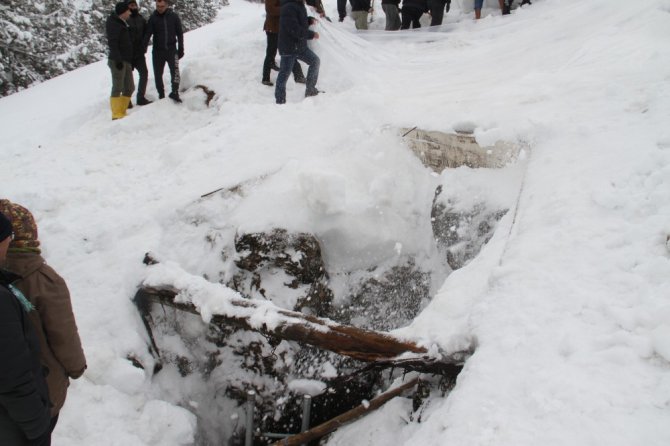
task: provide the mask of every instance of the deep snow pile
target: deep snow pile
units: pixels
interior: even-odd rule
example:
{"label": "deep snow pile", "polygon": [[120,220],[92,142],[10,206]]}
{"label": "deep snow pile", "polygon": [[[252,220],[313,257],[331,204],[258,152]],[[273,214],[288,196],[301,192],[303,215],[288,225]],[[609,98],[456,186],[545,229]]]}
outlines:
{"label": "deep snow pile", "polygon": [[[192,443],[196,420],[188,410],[173,404],[183,390],[175,377],[172,396],[158,393],[149,374],[132,366],[125,356],[146,351],[147,337],[130,299],[144,274],[143,254],[156,249],[188,270],[199,262],[189,252],[182,212],[204,192],[269,177],[230,217],[242,229],[259,230],[280,226],[322,234],[331,268],[353,269],[392,259],[399,251],[421,256],[435,248],[430,237],[429,207],[434,185],[467,184],[471,173],[466,167],[436,177],[423,167],[392,129],[415,126],[447,132],[465,122],[476,124],[475,137],[484,145],[500,140],[529,142],[517,207],[507,213],[479,257],[450,276],[421,315],[401,333],[452,351],[475,342],[477,348],[448,398],[431,397],[422,410],[422,423],[409,422],[410,401],[398,399],[365,420],[340,430],[329,443],[342,445],[437,444],[480,445],[667,445],[670,441],[670,251],[670,126],[670,1],[539,0],[503,18],[491,8],[479,22],[455,8],[439,32],[355,33],[352,21],[316,25],[322,37],[314,46],[323,61],[319,85],[327,93],[304,101],[302,89],[289,81],[287,106],[275,106],[271,89],[259,84],[265,42],[262,5],[237,1],[222,10],[219,22],[187,34],[183,69],[184,105],[162,101],[132,111],[128,118],[112,123],[108,109],[109,74],[103,61],[0,100],[0,133],[3,139],[2,196],[29,207],[37,216],[46,259],[67,279],[90,368],[82,379],[74,382],[54,437],[54,445],[176,445]],[[196,84],[205,84],[218,94],[208,109]],[[336,17],[334,0],[325,4],[330,17]],[[463,189],[462,204],[478,200]],[[384,22],[378,10],[374,28]]]}

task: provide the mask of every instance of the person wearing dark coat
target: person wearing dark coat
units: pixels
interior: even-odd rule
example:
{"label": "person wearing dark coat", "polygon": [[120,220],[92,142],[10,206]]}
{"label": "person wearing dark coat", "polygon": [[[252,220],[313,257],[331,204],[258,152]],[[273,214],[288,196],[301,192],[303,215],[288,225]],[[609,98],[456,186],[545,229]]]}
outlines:
{"label": "person wearing dark coat", "polygon": [[[263,28],[266,33],[267,40],[266,51],[266,55],[264,61],[262,75],[262,84],[269,86],[274,86],[270,79],[270,73],[272,69],[279,70],[279,68],[276,64],[275,59],[278,48],[278,38],[280,22],[280,0],[265,0],[266,17]],[[306,81],[300,64],[296,61],[292,70],[295,82],[304,84]]]}
{"label": "person wearing dark coat", "polygon": [[401,12],[402,12],[402,20],[401,29],[409,29],[411,24],[412,28],[421,28],[420,20],[421,16],[428,11],[427,0],[403,0]]}
{"label": "person wearing dark coat", "polygon": [[133,54],[132,65],[133,69],[138,71],[139,77],[139,82],[137,86],[137,92],[136,103],[141,106],[150,104],[152,102],[147,100],[145,96],[148,82],[148,70],[145,57],[145,49],[143,46],[143,39],[147,24],[147,20],[139,13],[138,0],[129,0],[127,3],[131,13],[127,21],[129,28],[133,49]]}
{"label": "person wearing dark coat", "polygon": [[171,79],[171,92],[168,96],[175,102],[182,103],[179,93],[180,76],[179,69],[179,61],[184,55],[184,41],[182,23],[179,16],[169,7],[167,0],[156,0],[156,9],[149,18],[144,36],[143,47],[146,49],[153,35],[153,42],[152,58],[156,89],[161,100],[165,97],[165,90],[163,80],[163,73],[166,62],[169,68]]}
{"label": "person wearing dark coat", "polygon": [[122,118],[126,116],[126,111],[130,102],[131,96],[135,88],[132,73],[133,50],[128,25],[126,21],[130,15],[130,11],[126,2],[119,2],[108,18],[106,24],[106,33],[109,50],[108,63],[112,76],[112,87],[110,101],[113,120]]}
{"label": "person wearing dark coat", "polygon": [[[27,312],[32,308],[23,295],[13,288],[12,284],[17,278],[14,274],[0,269],[0,446],[49,446],[51,441],[51,424],[50,405],[47,386],[40,360],[39,342]],[[4,262],[9,245],[13,237],[11,223],[5,215],[0,213],[0,261]]]}
{"label": "person wearing dark coat", "polygon": [[368,30],[368,15],[371,10],[371,0],[350,0],[352,11],[351,15],[354,20],[356,29]]}
{"label": "person wearing dark coat", "polygon": [[442,25],[444,13],[449,11],[450,5],[451,0],[428,0],[428,7],[430,11],[431,18],[431,22],[430,26],[437,26]]}
{"label": "person wearing dark coat", "polygon": [[345,17],[346,17],[346,8],[347,0],[337,0],[337,7],[339,19],[339,22],[343,22]]}
{"label": "person wearing dark coat", "polygon": [[10,219],[14,236],[10,243],[3,268],[20,277],[13,284],[26,298],[35,309],[28,314],[37,335],[40,346],[40,358],[43,368],[48,371],[46,378],[51,403],[52,429],[56,424],[61,409],[65,402],[70,379],[78,379],[86,370],[86,362],[73,312],[68,288],[63,278],[47,264],[41,253],[37,224],[31,212],[23,206],[6,199],[0,199],[0,212]]}
{"label": "person wearing dark coat", "polygon": [[276,104],[284,104],[286,100],[286,83],[297,59],[304,62],[309,66],[306,81],[306,97],[316,96],[319,92],[316,87],[321,59],[307,46],[307,40],[318,39],[320,34],[309,29],[310,26],[316,23],[316,18],[308,17],[304,0],[281,0],[280,21],[278,49],[281,56],[280,67],[275,89]]}
{"label": "person wearing dark coat", "polygon": [[399,12],[399,8],[400,0],[383,0],[381,1],[383,11],[386,17],[385,31],[394,31],[400,29],[401,25],[401,21]]}

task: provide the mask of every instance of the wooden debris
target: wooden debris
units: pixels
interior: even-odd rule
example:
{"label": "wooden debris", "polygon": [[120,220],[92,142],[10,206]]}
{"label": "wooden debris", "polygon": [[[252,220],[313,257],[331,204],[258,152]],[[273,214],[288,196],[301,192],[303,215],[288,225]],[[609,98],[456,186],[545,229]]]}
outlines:
{"label": "wooden debris", "polygon": [[[333,321],[279,308],[266,302],[259,303],[252,300],[241,298],[227,299],[232,309],[244,311],[232,311],[228,314],[214,314],[209,323],[222,327],[234,327],[259,332],[267,336],[314,346],[362,361],[369,362],[371,368],[388,368],[392,367],[451,376],[455,377],[461,369],[465,356],[461,354],[451,357],[437,357],[429,355],[426,349],[414,342],[401,339],[390,334],[339,324]],[[147,315],[153,302],[194,314],[200,314],[192,303],[175,302],[178,291],[170,288],[141,287],[135,297],[135,302],[143,315]],[[259,327],[251,322],[251,315],[256,309],[278,322],[271,327],[265,324]]]}
{"label": "wooden debris", "polygon": [[281,440],[272,444],[271,446],[298,446],[320,438],[357,419],[377,409],[393,398],[399,395],[403,392],[413,387],[419,383],[419,378],[417,377],[398,387],[388,391],[366,403],[361,405],[311,429],[301,433]]}

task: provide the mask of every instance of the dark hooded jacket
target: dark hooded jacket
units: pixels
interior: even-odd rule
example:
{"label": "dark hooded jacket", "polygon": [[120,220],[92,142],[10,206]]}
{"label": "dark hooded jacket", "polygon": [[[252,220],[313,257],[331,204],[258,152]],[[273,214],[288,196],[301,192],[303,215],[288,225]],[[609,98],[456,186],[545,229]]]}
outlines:
{"label": "dark hooded jacket", "polygon": [[113,12],[108,18],[106,24],[106,35],[108,40],[109,52],[109,59],[115,61],[124,61],[132,64],[133,52],[133,48],[127,23],[120,18]]}
{"label": "dark hooded jacket", "polygon": [[309,29],[311,18],[307,16],[306,6],[304,2],[300,0],[281,0],[280,23],[278,41],[278,48],[280,55],[296,55],[303,51],[307,45],[306,41],[314,38],[315,33]]}
{"label": "dark hooded jacket", "polygon": [[147,21],[138,11],[136,15],[131,14],[127,21],[129,28],[133,51],[133,56],[136,60],[139,57],[143,57],[146,49],[143,45],[144,37],[147,25]]}
{"label": "dark hooded jacket", "polygon": [[153,36],[153,52],[160,52],[177,51],[182,54],[184,50],[184,44],[182,23],[178,15],[169,7],[163,14],[159,14],[157,10],[153,12],[148,21],[146,31],[144,34],[143,48],[146,49],[152,36]]}
{"label": "dark hooded jacket", "polygon": [[51,401],[53,405],[52,416],[57,415],[64,403],[70,378],[76,379],[81,376],[86,368],[86,361],[72,309],[69,291],[65,282],[45,261],[41,254],[26,252],[12,252],[11,246],[6,263],[7,270],[21,276],[14,284],[26,297],[36,309],[28,314],[34,326],[39,340],[41,353],[40,357],[43,366],[48,372],[46,377]]}
{"label": "dark hooded jacket", "polygon": [[33,326],[24,308],[8,287],[17,278],[13,274],[0,270],[0,445],[24,446],[28,444],[27,439],[33,440],[41,437],[49,431],[51,419],[47,387],[39,358],[39,343]]}

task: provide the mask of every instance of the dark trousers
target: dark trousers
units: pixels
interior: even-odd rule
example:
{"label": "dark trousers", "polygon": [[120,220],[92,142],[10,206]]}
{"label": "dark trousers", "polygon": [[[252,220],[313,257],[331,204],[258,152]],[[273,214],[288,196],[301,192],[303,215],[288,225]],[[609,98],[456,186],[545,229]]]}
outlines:
{"label": "dark trousers", "polygon": [[430,26],[437,26],[442,25],[445,10],[446,0],[428,0],[428,4],[431,14],[431,22]]}
{"label": "dark trousers", "polygon": [[179,62],[176,49],[169,49],[166,51],[154,51],[152,54],[152,58],[156,89],[160,98],[164,97],[165,93],[163,78],[164,67],[167,62],[170,71],[171,83],[171,91],[174,93],[178,93],[180,81]]}
{"label": "dark trousers", "polygon": [[420,28],[421,26],[420,21],[419,21],[423,13],[420,9],[411,7],[403,6],[401,10],[402,14],[402,18],[401,29],[409,29],[411,24],[413,28]]}
{"label": "dark trousers", "polygon": [[133,63],[133,68],[138,71],[139,79],[137,89],[137,99],[144,98],[148,82],[148,70],[145,58],[143,54],[141,57],[134,58]]}
{"label": "dark trousers", "polygon": [[[275,58],[277,53],[278,43],[278,33],[271,33],[266,31],[267,41],[266,54],[263,66],[262,80],[269,81],[270,77],[271,68],[275,62]],[[304,79],[304,75],[300,65],[297,61],[293,67],[292,71],[295,79]]]}
{"label": "dark trousers", "polygon": [[346,16],[346,8],[347,0],[337,0],[337,8],[340,21],[344,21],[343,20]]}
{"label": "dark trousers", "polygon": [[275,87],[275,99],[278,104],[283,104],[286,100],[286,83],[296,61],[300,60],[304,62],[309,66],[306,79],[306,92],[315,91],[318,78],[320,63],[319,57],[312,51],[306,47],[300,53],[292,55],[281,55],[280,68]]}

